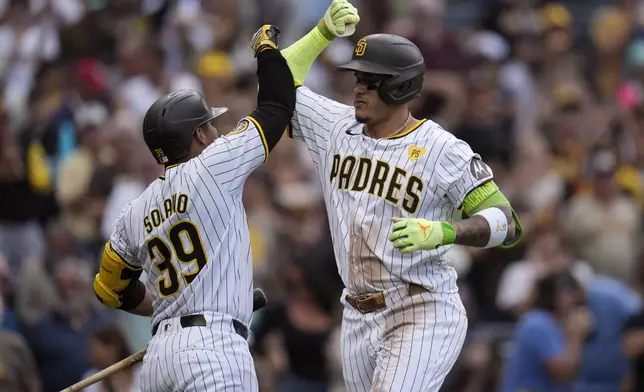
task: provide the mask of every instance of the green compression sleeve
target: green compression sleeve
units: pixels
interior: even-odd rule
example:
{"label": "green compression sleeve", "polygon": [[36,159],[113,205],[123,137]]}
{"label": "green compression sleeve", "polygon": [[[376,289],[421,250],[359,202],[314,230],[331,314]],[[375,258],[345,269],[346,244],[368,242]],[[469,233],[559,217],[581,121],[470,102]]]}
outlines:
{"label": "green compression sleeve", "polygon": [[318,25],[308,33],[290,46],[281,51],[282,55],[286,60],[291,71],[296,85],[302,85],[309,71],[315,60],[329,44],[333,40],[326,38]]}
{"label": "green compression sleeve", "polygon": [[516,229],[516,235],[512,240],[505,242],[499,247],[504,248],[510,248],[519,243],[522,237],[522,227],[518,216],[508,201],[494,181],[490,181],[477,187],[468,194],[462,204],[461,209],[469,218],[483,209],[501,205],[506,205],[510,206]]}

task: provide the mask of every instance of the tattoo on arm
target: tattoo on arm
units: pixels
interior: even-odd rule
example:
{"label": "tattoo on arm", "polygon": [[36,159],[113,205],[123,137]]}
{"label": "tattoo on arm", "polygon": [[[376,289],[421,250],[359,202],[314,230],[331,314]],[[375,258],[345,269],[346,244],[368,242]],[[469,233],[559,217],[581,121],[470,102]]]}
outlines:
{"label": "tattoo on arm", "polygon": [[[490,236],[490,229],[488,223],[483,217],[474,215],[473,217],[456,222],[453,225],[456,232],[456,239],[455,243],[461,245],[475,247],[484,247],[489,242]],[[516,226],[512,216],[512,212],[509,205],[495,206],[504,212],[508,221],[508,232],[506,240],[512,240],[516,234]]]}

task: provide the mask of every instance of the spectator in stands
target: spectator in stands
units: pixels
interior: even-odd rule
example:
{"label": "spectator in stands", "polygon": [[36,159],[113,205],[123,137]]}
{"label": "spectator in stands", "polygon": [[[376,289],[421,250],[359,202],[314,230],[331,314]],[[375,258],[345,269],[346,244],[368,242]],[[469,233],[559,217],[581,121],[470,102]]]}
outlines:
{"label": "spectator in stands", "polygon": [[551,392],[570,391],[573,383],[577,378],[582,356],[583,343],[593,329],[593,318],[588,308],[584,290],[578,281],[568,272],[556,272],[541,279],[536,283],[533,308],[523,316],[517,327],[511,355],[505,368],[503,380],[499,389],[500,392],[535,391],[547,391]]}
{"label": "spectator in stands", "polygon": [[17,133],[2,102],[0,102],[0,204],[4,206],[12,206],[0,209],[0,250],[6,257],[13,276],[17,276],[24,260],[30,257],[43,257],[45,252],[45,246],[42,228],[40,222],[47,211],[51,193],[51,175],[44,150],[38,140],[29,140],[25,138],[18,138]]}
{"label": "spectator in stands", "polygon": [[332,320],[329,310],[324,307],[311,289],[314,285],[314,275],[304,274],[303,270],[295,266],[286,266],[283,275],[283,283],[285,290],[285,301],[271,305],[263,311],[258,322],[254,327],[254,341],[253,346],[257,353],[269,360],[269,365],[278,381],[277,392],[325,392],[329,390],[330,384],[329,366],[326,357],[326,349],[332,329]]}
{"label": "spectator in stands", "polygon": [[586,295],[589,308],[595,321],[592,331],[585,343],[579,370],[579,377],[574,386],[574,391],[585,392],[607,392],[618,391],[625,381],[629,368],[628,360],[620,348],[620,344],[623,327],[627,320],[633,316],[641,306],[641,302],[635,292],[616,279],[603,276],[599,276],[586,284]]}
{"label": "spectator in stands", "polygon": [[76,260],[60,260],[54,267],[54,275],[58,298],[58,302],[55,308],[33,323],[24,325],[21,330],[33,352],[43,381],[43,392],[57,392],[81,380],[82,376],[91,368],[88,348],[92,331],[97,327],[107,322],[106,316],[95,308],[95,297],[89,295],[93,278],[92,270],[87,262]]}
{"label": "spectator in stands", "polygon": [[568,270],[579,281],[584,284],[589,283],[593,277],[592,269],[587,262],[574,258],[570,248],[566,244],[566,240],[559,231],[550,227],[542,227],[531,234],[533,238],[527,251],[525,259],[514,263],[507,267],[503,274],[498,288],[497,299],[497,305],[501,310],[508,311],[517,316],[522,314],[526,309],[533,286],[541,278],[554,272]]}
{"label": "spectator in stands", "polygon": [[4,308],[2,297],[0,297],[0,391],[5,392],[40,392],[40,378],[38,374],[35,362],[27,344],[22,336],[12,331],[2,328]]}
{"label": "spectator in stands", "polygon": [[632,392],[644,392],[644,307],[638,313],[630,318],[625,325],[623,334],[621,347],[622,351],[631,361],[630,377],[627,391]]}
{"label": "spectator in stands", "polygon": [[[98,329],[92,334],[89,346],[89,353],[93,368],[83,375],[83,379],[124,359],[132,354],[124,335],[120,329],[115,324],[108,324]],[[138,363],[133,366],[123,370],[83,390],[83,392],[138,392],[141,390],[140,381],[140,368],[141,364]]]}
{"label": "spectator in stands", "polygon": [[14,312],[9,307],[13,295],[12,291],[13,281],[10,274],[9,267],[4,256],[0,254],[0,301],[3,305],[3,310],[0,325],[0,329],[5,329],[14,331],[18,331],[18,320]]}
{"label": "spectator in stands", "polygon": [[91,180],[95,172],[109,163],[109,151],[105,151],[106,132],[105,128],[109,114],[106,108],[101,103],[86,104],[77,111],[75,120],[77,128],[78,147],[75,151],[61,162],[59,176],[59,180],[57,184],[57,199],[61,206],[62,220],[70,230],[75,238],[83,242],[93,241],[96,236],[97,232],[96,222],[91,211],[91,204],[88,197]]}
{"label": "spectator in stands", "polygon": [[614,100],[623,72],[625,48],[627,44],[630,33],[631,22],[627,11],[611,5],[597,10],[593,18],[589,34],[592,40],[594,52],[589,64],[590,82],[600,101],[607,102]]}
{"label": "spectator in stands", "polygon": [[624,195],[620,192],[615,180],[615,172],[618,167],[617,156],[611,150],[600,150],[591,157],[590,165],[593,177],[593,188],[591,192],[578,194],[571,201],[567,225],[574,244],[579,255],[590,263],[596,273],[612,276],[633,285],[637,276],[637,264],[640,243],[638,234],[640,230],[639,208],[632,198]]}

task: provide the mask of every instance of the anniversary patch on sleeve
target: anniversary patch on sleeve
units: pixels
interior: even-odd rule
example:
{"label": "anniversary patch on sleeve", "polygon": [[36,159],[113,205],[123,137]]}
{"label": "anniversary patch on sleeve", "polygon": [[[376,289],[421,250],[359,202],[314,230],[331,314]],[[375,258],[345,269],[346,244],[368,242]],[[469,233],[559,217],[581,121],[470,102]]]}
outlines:
{"label": "anniversary patch on sleeve", "polygon": [[249,126],[250,125],[250,121],[246,119],[242,119],[237,125],[229,134],[238,134],[244,132]]}

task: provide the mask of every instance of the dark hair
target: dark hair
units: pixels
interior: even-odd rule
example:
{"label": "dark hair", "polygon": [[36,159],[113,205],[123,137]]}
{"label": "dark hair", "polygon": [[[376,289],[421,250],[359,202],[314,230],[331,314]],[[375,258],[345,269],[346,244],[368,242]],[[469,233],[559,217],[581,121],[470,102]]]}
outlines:
{"label": "dark hair", "polygon": [[115,346],[117,347],[117,356],[118,354],[117,362],[124,359],[131,355],[131,350],[125,336],[119,327],[114,324],[108,324],[95,330],[92,337],[104,345]]}
{"label": "dark hair", "polygon": [[535,295],[533,307],[550,312],[554,312],[556,307],[556,298],[558,294],[564,292],[583,289],[580,283],[569,271],[565,270],[551,273],[540,279],[536,283],[534,289]]}

